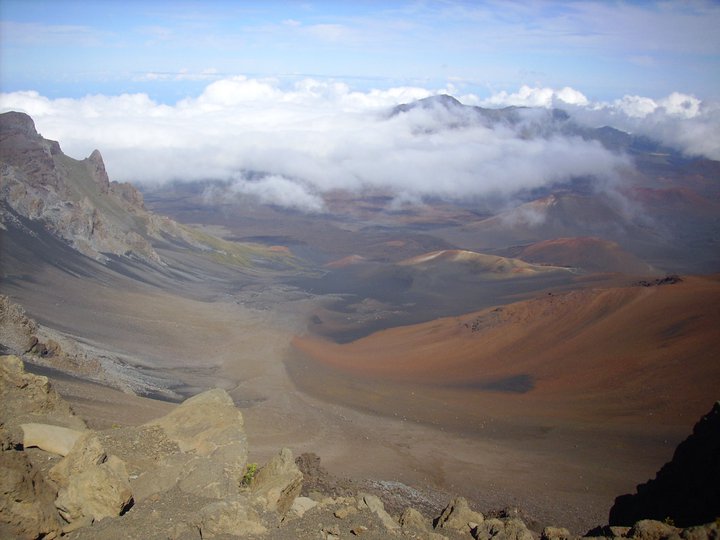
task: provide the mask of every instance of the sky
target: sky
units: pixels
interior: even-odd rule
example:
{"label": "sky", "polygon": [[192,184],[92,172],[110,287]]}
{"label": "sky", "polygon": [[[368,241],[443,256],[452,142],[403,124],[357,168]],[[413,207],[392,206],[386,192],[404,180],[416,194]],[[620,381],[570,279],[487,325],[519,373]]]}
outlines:
{"label": "sky", "polygon": [[719,98],[720,3],[713,1],[622,2],[611,1],[425,1],[297,2],[212,0],[200,2],[149,0],[1,0],[0,5],[1,84],[3,91],[35,90],[48,97],[79,97],[88,93],[145,92],[163,103],[171,103],[203,88],[203,83],[228,76],[277,77],[290,81],[309,77],[347,82],[359,90],[397,86],[441,87],[451,81],[460,92],[486,95],[523,86],[576,87],[594,99],[609,99],[632,93],[657,98],[677,91],[703,98]]}
{"label": "sky", "polygon": [[[591,1],[277,2],[229,1],[0,0],[0,111],[21,110],[31,115],[43,136],[60,141],[65,152],[80,159],[99,147],[112,179],[145,182],[207,178],[232,179],[236,194],[311,211],[322,211],[322,192],[337,188],[389,187],[404,201],[428,196],[467,197],[494,191],[536,186],[582,174],[613,178],[628,160],[587,142],[557,136],[554,140],[526,140],[517,132],[477,126],[452,132],[441,128],[444,120],[431,113],[415,113],[388,120],[386,113],[392,106],[437,94],[450,93],[467,105],[563,107],[579,122],[592,126],[609,124],[632,133],[649,134],[689,155],[720,158],[720,2],[698,0],[642,2]],[[262,171],[267,176],[247,178],[246,171]]]}

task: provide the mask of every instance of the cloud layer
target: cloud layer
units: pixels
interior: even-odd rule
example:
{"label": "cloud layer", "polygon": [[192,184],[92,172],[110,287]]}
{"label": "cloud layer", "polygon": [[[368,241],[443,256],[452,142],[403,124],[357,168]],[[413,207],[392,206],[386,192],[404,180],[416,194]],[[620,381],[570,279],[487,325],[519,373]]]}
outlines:
{"label": "cloud layer", "polygon": [[[49,99],[35,92],[17,92],[0,95],[0,110],[20,110],[32,115],[42,136],[60,141],[65,153],[81,159],[97,147],[103,154],[112,179],[152,184],[172,180],[231,179],[234,195],[306,211],[323,211],[322,194],[335,189],[381,189],[397,195],[398,200],[417,200],[430,195],[450,199],[512,193],[583,175],[612,180],[629,163],[627,157],[616,155],[594,142],[568,137],[528,137],[526,127],[486,126],[459,121],[461,127],[449,128],[445,111],[419,108],[391,117],[386,113],[395,105],[442,93],[453,93],[453,87],[435,90],[407,87],[357,92],[344,84],[306,79],[285,89],[275,80],[234,77],[211,82],[199,96],[168,105],[156,103],[145,94],[93,95],[78,99]],[[593,102],[573,88],[559,89],[522,87],[517,93],[501,92],[483,100],[474,95],[458,96],[463,103],[495,107],[518,105],[549,107],[558,106],[568,110],[576,121],[592,126],[611,125],[631,132],[649,134],[687,153],[720,159],[720,109],[678,92],[659,100],[629,95],[613,102]]]}

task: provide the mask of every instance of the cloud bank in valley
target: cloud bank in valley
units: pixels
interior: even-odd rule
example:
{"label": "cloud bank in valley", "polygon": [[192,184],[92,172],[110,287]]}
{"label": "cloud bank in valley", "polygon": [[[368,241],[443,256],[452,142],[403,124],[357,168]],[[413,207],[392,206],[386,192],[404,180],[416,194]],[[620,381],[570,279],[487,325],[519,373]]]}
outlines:
{"label": "cloud bank in valley", "polygon": [[[15,92],[0,95],[0,110],[20,110],[32,115],[42,136],[60,141],[65,152],[80,159],[99,147],[112,179],[144,183],[206,179],[231,180],[232,194],[315,213],[324,209],[322,194],[334,189],[383,189],[398,196],[398,200],[417,200],[427,196],[455,199],[489,195],[510,195],[520,189],[533,188],[579,176],[613,179],[630,160],[610,152],[598,143],[565,136],[527,137],[520,127],[480,125],[461,121],[459,128],[449,128],[441,110],[419,108],[389,117],[391,107],[436,94],[453,93],[453,87],[432,91],[414,86],[357,93],[344,84],[306,80],[284,89],[275,81],[239,76],[213,82],[198,96],[169,105],[159,104],[144,94],[92,95],[77,99],[49,99],[35,92]],[[483,100],[474,95],[458,96],[463,103],[491,107],[511,105],[564,108],[578,122],[593,126],[610,125],[630,132],[649,134],[687,153],[720,159],[720,109],[683,93],[657,100],[631,95],[612,102],[593,102],[573,88],[556,89],[523,87],[516,93],[501,92]]]}

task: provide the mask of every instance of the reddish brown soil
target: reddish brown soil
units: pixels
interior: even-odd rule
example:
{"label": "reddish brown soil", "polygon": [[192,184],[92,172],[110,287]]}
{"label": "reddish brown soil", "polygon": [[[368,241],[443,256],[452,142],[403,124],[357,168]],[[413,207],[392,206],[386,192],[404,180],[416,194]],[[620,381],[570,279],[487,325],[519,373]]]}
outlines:
{"label": "reddish brown soil", "polygon": [[550,264],[582,268],[586,270],[622,272],[628,274],[640,274],[652,272],[650,266],[635,256],[623,250],[617,243],[593,237],[569,237],[542,241],[532,244],[521,251],[517,256],[521,259],[533,263]]}
{"label": "reddish brown soil", "polygon": [[[361,397],[351,397],[354,389],[365,390],[369,387],[415,386],[428,399],[446,404],[440,409],[417,407],[418,419],[454,423],[455,417],[462,424],[500,417],[515,417],[525,423],[541,417],[632,426],[641,429],[650,421],[654,425],[690,425],[718,398],[720,333],[720,279],[692,277],[673,285],[580,290],[559,295],[551,295],[467,315],[382,331],[351,343],[341,345],[310,336],[295,338],[295,348],[322,370],[351,376],[352,383],[340,399],[349,403],[361,402]],[[516,381],[524,381],[523,388],[512,388]],[[377,409],[383,409],[382,400],[378,400]]]}

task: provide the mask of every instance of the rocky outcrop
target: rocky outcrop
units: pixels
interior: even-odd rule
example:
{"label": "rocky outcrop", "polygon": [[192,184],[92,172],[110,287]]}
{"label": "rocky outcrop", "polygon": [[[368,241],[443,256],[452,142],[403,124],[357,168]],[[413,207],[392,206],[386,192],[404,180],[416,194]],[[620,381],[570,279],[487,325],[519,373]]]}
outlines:
{"label": "rocky outcrop", "polygon": [[[387,492],[368,493],[340,496],[322,492],[322,484],[316,484],[308,496],[300,496],[304,478],[289,449],[284,448],[257,472],[249,487],[243,482],[248,450],[242,416],[225,391],[215,389],[191,397],[167,415],[145,425],[94,432],[79,424],[69,452],[23,445],[13,426],[21,425],[1,410],[0,493],[0,538],[54,538],[61,534],[73,540],[93,539],[240,538],[292,540],[321,538],[331,540],[359,536],[371,540],[399,537],[432,540],[532,540],[537,537],[518,516],[518,511],[502,511],[489,518],[472,509],[463,497],[454,498],[433,521],[414,506],[405,506],[401,514]],[[4,405],[42,420],[45,430],[52,420],[73,424],[78,420],[42,377],[25,373],[21,361],[15,357],[0,357],[0,387]],[[716,521],[683,529],[671,523],[644,519],[626,527],[608,526],[591,531],[586,537],[619,540],[718,540],[720,523]],[[297,460],[302,467],[335,486],[329,475],[321,470],[317,456],[308,453]],[[570,540],[576,538],[565,528],[544,527],[540,540]],[[709,418],[705,418],[694,435],[703,435]]]}
{"label": "rocky outcrop", "polygon": [[0,409],[0,432],[4,432],[11,444],[15,446],[22,446],[24,437],[21,425],[30,423],[47,424],[82,431],[86,429],[84,421],[75,415],[71,408],[57,393],[52,387],[47,377],[30,374],[25,371],[23,362],[16,355],[0,356],[0,393],[3,405]]}
{"label": "rocky outcrop", "polygon": [[201,258],[211,257],[216,263],[238,267],[251,267],[261,261],[269,268],[297,268],[297,260],[287,251],[227,241],[180,224],[169,218],[156,215],[146,209],[142,194],[130,184],[110,180],[101,153],[96,149],[85,160],[76,160],[65,155],[57,142],[44,139],[36,130],[33,120],[23,112],[0,113],[0,230],[11,231],[12,240],[23,244],[26,237],[36,249],[44,250],[46,244],[55,244],[48,236],[58,239],[80,253],[101,263],[140,261],[165,271],[165,263],[156,250],[157,246],[190,253]]}
{"label": "rocky outcrop", "polygon": [[7,351],[22,354],[30,351],[38,344],[38,339],[35,335],[37,328],[37,324],[32,320],[27,317],[21,306],[10,301],[9,297],[0,294],[0,343]]}
{"label": "rocky outcrop", "polygon": [[3,165],[3,183],[8,180],[6,176],[11,168],[15,169],[25,177],[31,187],[46,186],[55,189],[60,189],[60,179],[55,166],[54,156],[61,154],[60,146],[57,142],[44,139],[37,133],[33,120],[26,114],[11,111],[0,115],[0,161]]}
{"label": "rocky outcrop", "polygon": [[127,472],[124,462],[115,456],[110,456],[103,464],[90,466],[86,469],[69,476],[67,486],[60,489],[55,504],[60,514],[64,520],[71,524],[78,522],[84,524],[90,524],[108,517],[114,517],[122,514],[131,504],[133,500]]}
{"label": "rocky outcrop", "polygon": [[55,485],[30,458],[25,450],[24,437],[22,425],[28,421],[49,424],[62,430],[69,428],[73,431],[86,429],[84,422],[75,415],[67,404],[52,388],[47,378],[26,373],[22,362],[17,356],[1,356],[0,361],[0,395],[2,402],[0,409],[0,498],[0,532],[2,537],[35,538],[44,535],[48,537],[60,532],[62,523],[54,505],[57,489]]}
{"label": "rocky outcrop", "polygon": [[471,510],[466,499],[462,497],[457,497],[447,505],[441,514],[435,521],[434,525],[436,529],[451,529],[466,532],[470,532],[484,521],[484,516],[480,513]]}
{"label": "rocky outcrop", "polygon": [[202,494],[219,498],[238,495],[245,470],[248,448],[241,412],[235,407],[231,398],[224,390],[216,389],[199,394],[187,400],[169,414],[146,425],[160,427],[169,440],[177,445],[181,453],[169,456],[159,464],[156,470],[145,473],[151,486],[169,488],[176,485],[185,492]]}
{"label": "rocky outcrop", "polygon": [[86,431],[79,436],[69,453],[61,460],[49,470],[49,476],[59,487],[66,487],[72,477],[82,472],[90,469],[103,463],[107,459],[107,455],[96,433],[90,431]]}
{"label": "rocky outcrop", "polygon": [[237,460],[237,470],[244,471],[247,454],[247,444],[243,426],[243,415],[235,406],[231,398],[224,390],[214,389],[197,395],[188,399],[169,414],[147,424],[159,426],[172,441],[176,442],[182,452],[192,452],[202,456],[207,456],[229,449],[227,453]]}
{"label": "rocky outcrop", "polygon": [[360,508],[367,507],[380,521],[385,529],[392,533],[397,532],[401,529],[399,522],[392,518],[386,511],[383,503],[377,496],[368,494],[361,494],[358,496]]}
{"label": "rocky outcrop", "polygon": [[85,160],[77,161],[63,154],[57,142],[46,140],[38,134],[31,118],[23,113],[9,112],[0,115],[0,166],[2,170],[2,181],[0,185],[0,222],[19,217],[42,222],[47,230],[68,243],[83,254],[100,261],[107,261],[106,255],[130,256],[150,262],[161,263],[160,259],[150,242],[147,226],[152,218],[142,205],[142,199],[134,189],[125,185],[112,188],[101,154],[97,149]]}
{"label": "rocky outcrop", "polygon": [[54,486],[45,479],[42,474],[30,461],[26,453],[12,450],[2,450],[0,454],[0,537],[5,538],[19,537],[28,538],[49,537],[60,532],[62,525],[54,505],[56,493]]}
{"label": "rocky outcrop", "polygon": [[296,497],[301,493],[303,476],[294,461],[291,449],[283,448],[278,455],[274,456],[266,466],[259,470],[252,482],[252,492],[263,504],[270,511],[274,511],[283,516],[287,513]]}
{"label": "rocky outcrop", "polygon": [[611,525],[631,525],[641,519],[670,520],[678,526],[687,527],[706,523],[715,520],[720,514],[720,402],[717,402],[709,413],[696,424],[691,435],[678,446],[671,461],[663,466],[654,479],[638,486],[636,494],[623,495],[617,498],[610,511],[609,520]]}
{"label": "rocky outcrop", "polygon": [[571,540],[573,537],[567,528],[561,527],[556,527],[550,526],[544,528],[541,535],[541,540]]}
{"label": "rocky outcrop", "polygon": [[110,189],[110,182],[102,156],[96,148],[90,155],[90,156],[83,161],[85,164],[91,177],[100,188],[101,193],[107,194]]}
{"label": "rocky outcrop", "polygon": [[473,537],[477,540],[533,540],[534,538],[532,534],[523,521],[517,518],[510,518],[503,520],[495,518],[491,518],[484,521],[473,528],[471,532]]}
{"label": "rocky outcrop", "polygon": [[[107,361],[112,358],[112,352],[99,349],[91,344],[81,343],[72,337],[39,324],[27,315],[22,307],[11,300],[8,296],[0,295],[0,354],[14,355],[35,366],[47,367],[118,388],[122,391],[135,393],[143,388],[131,379],[109,376],[99,358],[104,357]],[[142,383],[142,379],[136,382]]]}

